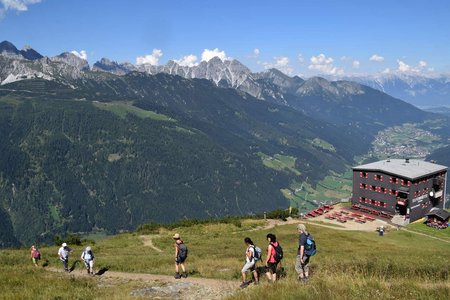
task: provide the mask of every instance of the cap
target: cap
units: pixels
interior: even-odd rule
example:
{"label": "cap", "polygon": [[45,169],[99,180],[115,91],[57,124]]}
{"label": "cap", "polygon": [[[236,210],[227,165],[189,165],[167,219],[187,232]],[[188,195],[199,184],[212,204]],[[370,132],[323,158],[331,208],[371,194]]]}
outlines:
{"label": "cap", "polygon": [[173,239],[180,239],[180,236],[177,232],[173,237]]}
{"label": "cap", "polygon": [[68,244],[64,243],[63,242],[62,247],[67,247],[67,245]]}
{"label": "cap", "polygon": [[86,249],[86,251],[91,251],[91,247],[89,246],[87,246]]}

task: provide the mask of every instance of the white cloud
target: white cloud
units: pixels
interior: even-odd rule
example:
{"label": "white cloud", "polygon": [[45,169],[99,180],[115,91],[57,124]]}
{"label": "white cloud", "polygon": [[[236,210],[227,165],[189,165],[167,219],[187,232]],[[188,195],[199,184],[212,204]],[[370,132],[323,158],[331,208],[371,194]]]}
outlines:
{"label": "white cloud", "polygon": [[71,53],[80,58],[84,60],[87,60],[87,52],[85,50],[81,50],[80,52],[74,50],[72,51],[71,52]]}
{"label": "white cloud", "polygon": [[144,64],[157,65],[159,64],[159,60],[163,55],[163,54],[162,50],[158,49],[153,49],[152,54],[149,54],[144,56],[140,56],[136,58],[136,64],[139,65]]}
{"label": "white cloud", "polygon": [[248,58],[253,59],[258,59],[258,58],[260,54],[260,49],[256,48],[254,49],[253,49],[252,53],[247,56]]}
{"label": "white cloud", "polygon": [[356,60],[355,59],[352,63],[352,65],[354,69],[358,69],[360,66],[360,61]]}
{"label": "white cloud", "polygon": [[40,3],[42,0],[0,0],[0,3],[2,7],[0,9],[0,15],[3,14],[9,10],[14,10],[20,12],[27,11],[29,5],[34,4]]}
{"label": "white cloud", "polygon": [[274,62],[271,63],[267,62],[263,62],[264,68],[267,69],[275,68],[288,75],[290,75],[294,72],[293,68],[289,65],[289,58],[285,56],[281,56],[277,57],[274,57]]}
{"label": "white cloud", "polygon": [[228,60],[229,60],[224,51],[221,51],[217,48],[216,48],[212,50],[208,49],[204,49],[204,50],[201,56],[201,60],[206,62],[215,57],[217,57],[223,61]]}
{"label": "white cloud", "polygon": [[379,62],[383,62],[384,61],[384,57],[380,56],[376,54],[374,54],[368,59],[371,61]]}
{"label": "white cloud", "polygon": [[398,65],[398,71],[404,73],[420,73],[424,71],[424,70],[428,65],[428,63],[426,61],[422,60],[419,61],[417,66],[413,66],[409,65],[403,61],[398,59],[397,61]]}
{"label": "white cloud", "polygon": [[193,67],[194,66],[198,65],[197,60],[197,56],[192,54],[188,55],[187,55],[178,60],[174,60],[175,62],[181,66]]}
{"label": "white cloud", "polygon": [[335,66],[334,67],[334,62],[333,58],[329,57],[325,57],[327,56],[323,54],[321,54],[317,56],[312,56],[310,60],[311,64],[307,67],[311,70],[315,70],[320,72],[321,73],[329,75],[342,75],[344,74],[344,70]]}

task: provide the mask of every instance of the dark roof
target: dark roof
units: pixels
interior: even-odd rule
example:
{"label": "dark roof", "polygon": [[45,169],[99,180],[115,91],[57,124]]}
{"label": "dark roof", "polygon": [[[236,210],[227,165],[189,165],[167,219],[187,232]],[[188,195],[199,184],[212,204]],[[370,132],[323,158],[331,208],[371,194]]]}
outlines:
{"label": "dark roof", "polygon": [[436,208],[432,208],[426,215],[427,216],[436,216],[442,219],[442,220],[446,220],[450,217],[450,213],[444,209],[438,208],[434,207]]}
{"label": "dark roof", "polygon": [[358,171],[371,171],[387,173],[388,174],[401,177],[412,180],[440,172],[445,171],[448,169],[446,166],[440,165],[433,163],[420,160],[416,160],[394,159],[388,159],[390,160],[385,160],[371,163],[354,167],[353,166],[353,170]]}

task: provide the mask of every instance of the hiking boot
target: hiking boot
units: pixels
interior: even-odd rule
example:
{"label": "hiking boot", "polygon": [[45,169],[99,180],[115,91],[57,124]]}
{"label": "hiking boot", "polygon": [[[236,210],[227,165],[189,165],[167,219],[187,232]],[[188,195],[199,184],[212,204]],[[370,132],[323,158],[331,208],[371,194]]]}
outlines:
{"label": "hiking boot", "polygon": [[174,277],[176,279],[180,279],[181,277],[180,273],[176,273]]}
{"label": "hiking boot", "polygon": [[242,282],[240,286],[240,288],[246,288],[248,285],[248,283],[244,282]]}
{"label": "hiking boot", "polygon": [[187,278],[188,276],[187,272],[183,272],[182,276],[183,278]]}

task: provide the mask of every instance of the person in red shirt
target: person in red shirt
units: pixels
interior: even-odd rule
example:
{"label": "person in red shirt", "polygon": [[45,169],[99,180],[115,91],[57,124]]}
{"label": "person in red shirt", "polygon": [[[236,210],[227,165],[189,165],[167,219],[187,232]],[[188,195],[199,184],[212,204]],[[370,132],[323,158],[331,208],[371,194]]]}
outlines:
{"label": "person in red shirt", "polygon": [[278,247],[278,243],[274,234],[269,233],[266,237],[268,242],[266,261],[266,275],[270,283],[271,282],[275,282],[277,278],[276,272],[278,263],[275,259],[275,247]]}

